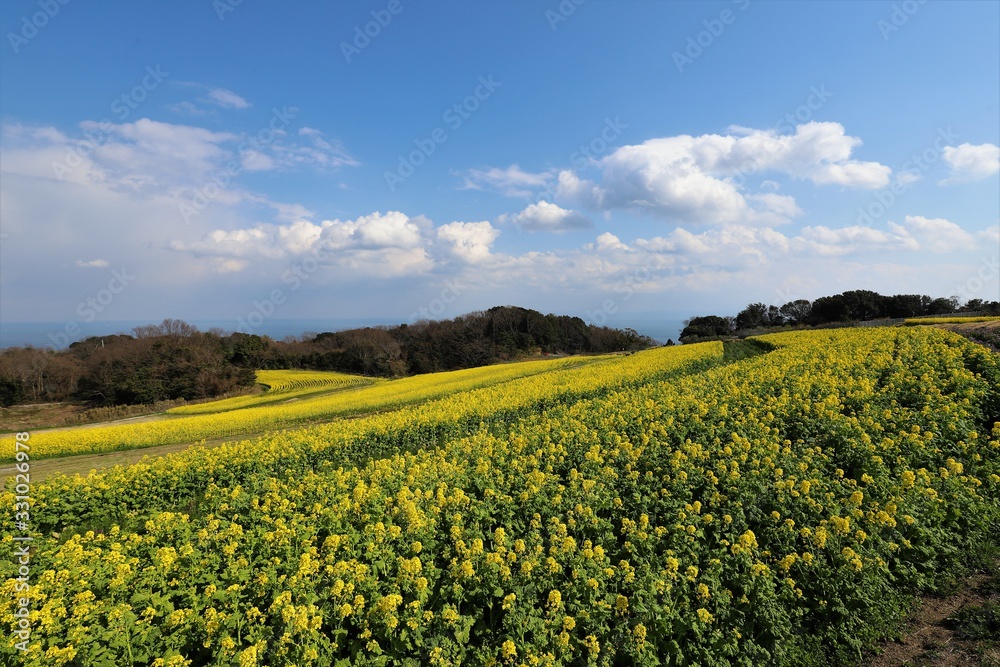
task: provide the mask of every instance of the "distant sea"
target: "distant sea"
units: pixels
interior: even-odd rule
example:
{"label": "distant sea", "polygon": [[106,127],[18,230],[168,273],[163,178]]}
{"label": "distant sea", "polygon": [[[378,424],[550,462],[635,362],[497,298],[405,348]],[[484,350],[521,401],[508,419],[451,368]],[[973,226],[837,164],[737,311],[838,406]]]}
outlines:
{"label": "distant sea", "polygon": [[[135,327],[154,323],[148,320],[75,323],[79,330],[67,329],[66,322],[0,322],[0,348],[19,346],[48,347],[63,349],[73,342],[94,336],[104,336],[130,332]],[[396,319],[360,318],[356,319],[328,319],[266,320],[254,333],[281,340],[289,336],[299,336],[305,333],[318,333],[370,326],[397,325],[404,321]],[[624,320],[610,322],[606,325],[618,328],[631,328],[662,343],[670,338],[676,343],[683,325],[680,320],[666,320],[644,319],[631,322]],[[228,332],[235,330],[233,320],[184,320],[204,331],[216,327]]]}

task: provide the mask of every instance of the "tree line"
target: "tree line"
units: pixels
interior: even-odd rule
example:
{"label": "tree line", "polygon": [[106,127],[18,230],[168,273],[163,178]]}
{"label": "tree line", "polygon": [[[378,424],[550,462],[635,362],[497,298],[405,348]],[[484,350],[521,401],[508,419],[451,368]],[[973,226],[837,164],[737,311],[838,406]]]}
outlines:
{"label": "tree line", "polygon": [[976,312],[986,314],[1000,314],[1000,302],[972,299],[962,305],[957,297],[944,298],[913,294],[901,294],[886,296],[870,290],[851,290],[836,295],[820,297],[813,301],[802,299],[790,301],[781,306],[769,305],[759,302],[750,304],[735,316],[699,316],[687,320],[679,341],[687,343],[703,340],[730,337],[741,333],[780,327],[801,327],[830,325],[884,319],[893,319],[952,314],[958,312]]}
{"label": "tree line", "polygon": [[50,348],[7,348],[0,353],[0,405],[58,401],[81,401],[97,406],[153,403],[159,401],[183,399],[190,400],[208,398],[250,387],[255,383],[254,368],[238,362],[238,341],[215,332],[200,332],[193,326],[179,320],[166,319],[161,324],[136,327],[131,333],[88,338],[71,344],[68,349],[57,351]]}
{"label": "tree line", "polygon": [[183,321],[168,319],[159,324],[137,327],[128,334],[88,338],[58,352],[48,348],[9,348],[0,352],[0,405],[73,400],[100,406],[153,403],[159,401],[205,399],[253,387],[255,369],[312,369],[390,377],[474,367],[522,358],[528,355],[598,353],[641,350],[656,342],[631,330],[588,325],[579,317],[561,316],[505,305],[447,320],[314,334],[278,341],[254,334],[229,333],[216,329],[204,332]]}

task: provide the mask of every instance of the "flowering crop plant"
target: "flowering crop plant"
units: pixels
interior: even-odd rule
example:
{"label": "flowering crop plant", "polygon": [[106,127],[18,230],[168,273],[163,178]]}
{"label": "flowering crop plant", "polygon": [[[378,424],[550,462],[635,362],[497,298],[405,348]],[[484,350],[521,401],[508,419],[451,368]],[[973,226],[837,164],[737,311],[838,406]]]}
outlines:
{"label": "flowering crop plant", "polygon": [[[358,386],[356,390],[318,395],[302,399],[286,405],[277,405],[263,396],[241,397],[187,407],[193,408],[170,419],[131,424],[37,431],[33,435],[35,458],[135,449],[159,445],[199,441],[204,439],[252,434],[329,419],[396,408],[510,380],[584,363],[592,363],[602,357],[592,357],[582,362],[577,359],[560,359],[500,365],[409,377],[394,381]],[[0,459],[13,460],[13,435],[5,435],[0,438],[0,450],[6,455]],[[234,403],[238,409],[229,409]]]}
{"label": "flowering crop plant", "polygon": [[[416,406],[208,449],[198,447],[158,460],[87,477],[57,478],[34,486],[31,644],[26,654],[0,645],[5,665],[339,665],[854,665],[863,650],[892,629],[916,591],[934,588],[997,533],[1000,510],[1000,363],[995,355],[950,332],[933,328],[867,328],[784,333],[760,337],[763,354],[723,364],[721,342],[665,348],[463,390]],[[16,628],[16,566],[0,559],[0,623],[9,634]],[[393,382],[347,392],[356,396]]]}
{"label": "flowering crop plant", "polygon": [[335,372],[303,370],[262,370],[256,372],[257,383],[264,386],[267,391],[257,395],[240,396],[173,408],[166,412],[172,415],[186,415],[215,413],[260,406],[283,401],[298,400],[311,395],[339,390],[361,387],[375,383],[378,379]]}

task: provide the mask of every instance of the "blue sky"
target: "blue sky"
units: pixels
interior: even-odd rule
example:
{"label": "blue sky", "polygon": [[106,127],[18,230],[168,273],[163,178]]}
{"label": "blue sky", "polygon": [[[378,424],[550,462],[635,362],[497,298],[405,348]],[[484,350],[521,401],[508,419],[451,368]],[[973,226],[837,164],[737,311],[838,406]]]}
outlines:
{"label": "blue sky", "polygon": [[269,318],[411,318],[416,312],[445,317],[504,303],[627,325],[630,319],[735,312],[751,300],[779,304],[854,289],[1000,299],[1000,148],[1000,2],[613,2],[609,0],[482,2],[263,3],[258,0],[81,3],[38,0],[0,5],[0,215],[0,317],[9,322],[162,319],[265,320]]}

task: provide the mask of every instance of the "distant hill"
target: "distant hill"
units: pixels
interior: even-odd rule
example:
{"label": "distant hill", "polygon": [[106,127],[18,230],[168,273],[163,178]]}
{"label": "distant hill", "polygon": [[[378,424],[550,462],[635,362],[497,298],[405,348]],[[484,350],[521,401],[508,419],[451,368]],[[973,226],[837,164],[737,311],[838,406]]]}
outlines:
{"label": "distant hill", "polygon": [[657,343],[631,329],[617,329],[588,325],[579,317],[559,316],[513,306],[501,306],[447,320],[329,332],[279,342],[259,335],[212,330],[204,333],[184,321],[168,319],[157,325],[136,326],[131,333],[88,338],[60,351],[44,348],[8,348],[0,352],[0,405],[60,401],[84,401],[96,406],[146,404],[168,400],[210,398],[253,386],[255,369],[314,369],[390,377],[474,367],[543,354],[601,353],[644,349]]}
{"label": "distant hill", "polygon": [[260,363],[265,368],[305,368],[387,376],[435,372],[486,365],[541,354],[601,353],[642,349],[655,345],[655,341],[630,329],[616,329],[588,324],[578,317],[554,315],[514,306],[499,306],[446,320],[427,321],[388,327],[365,328],[323,333],[300,341],[269,344]]}

